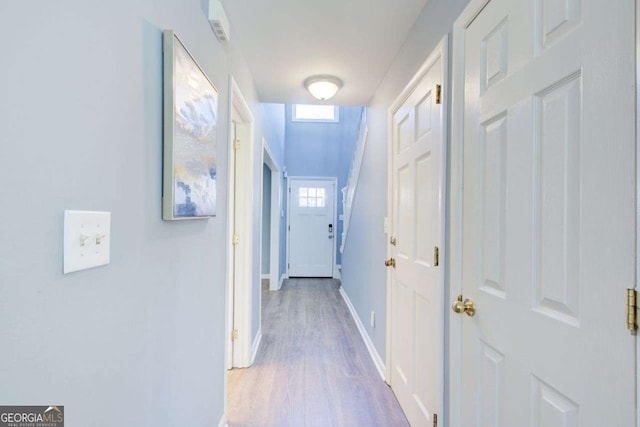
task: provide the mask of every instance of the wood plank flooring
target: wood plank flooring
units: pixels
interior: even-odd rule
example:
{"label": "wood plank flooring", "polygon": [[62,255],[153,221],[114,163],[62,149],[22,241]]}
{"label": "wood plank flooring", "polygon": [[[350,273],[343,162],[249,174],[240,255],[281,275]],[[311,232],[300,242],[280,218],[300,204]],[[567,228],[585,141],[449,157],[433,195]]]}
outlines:
{"label": "wood plank flooring", "polygon": [[263,305],[262,342],[253,367],[229,371],[227,420],[230,427],[247,426],[408,426],[407,421],[392,391],[380,378],[345,303],[339,293],[339,282],[331,279],[291,279],[285,281],[280,291],[263,290]]}

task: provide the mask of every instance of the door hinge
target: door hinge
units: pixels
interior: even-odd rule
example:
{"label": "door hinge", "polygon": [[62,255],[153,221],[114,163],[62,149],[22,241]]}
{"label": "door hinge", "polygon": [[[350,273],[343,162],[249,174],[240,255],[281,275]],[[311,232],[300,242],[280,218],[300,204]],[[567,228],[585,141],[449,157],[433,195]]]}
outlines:
{"label": "door hinge", "polygon": [[233,146],[233,148],[234,150],[238,150],[240,147],[240,140],[236,139],[234,139]]}
{"label": "door hinge", "polygon": [[638,327],[637,306],[637,291],[634,289],[627,289],[627,299],[626,303],[627,319],[627,328],[634,336],[637,332]]}
{"label": "door hinge", "polygon": [[238,330],[236,329],[235,328],[232,332],[231,337],[232,341],[234,341],[238,339]]}
{"label": "door hinge", "polygon": [[438,416],[435,412],[433,415],[433,427],[437,427],[438,423]]}
{"label": "door hinge", "polygon": [[390,244],[394,246],[396,246],[397,242],[397,241],[396,237],[390,237]]}
{"label": "door hinge", "polygon": [[435,104],[440,104],[442,103],[441,96],[442,89],[440,84],[437,84],[435,90]]}
{"label": "door hinge", "polygon": [[434,249],[434,259],[433,263],[434,267],[439,266],[439,247],[435,246]]}
{"label": "door hinge", "polygon": [[235,245],[239,244],[239,240],[240,238],[238,234],[234,234],[232,238],[232,242],[234,246]]}

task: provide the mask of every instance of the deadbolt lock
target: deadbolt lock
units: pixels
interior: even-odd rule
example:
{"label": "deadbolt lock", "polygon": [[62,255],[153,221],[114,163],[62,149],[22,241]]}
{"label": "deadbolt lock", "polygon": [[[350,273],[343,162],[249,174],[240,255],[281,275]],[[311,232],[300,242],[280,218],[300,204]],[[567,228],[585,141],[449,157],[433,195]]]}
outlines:
{"label": "deadbolt lock", "polygon": [[391,267],[395,268],[396,266],[396,260],[393,258],[389,258],[391,259],[386,260],[384,264],[385,264],[386,267]]}

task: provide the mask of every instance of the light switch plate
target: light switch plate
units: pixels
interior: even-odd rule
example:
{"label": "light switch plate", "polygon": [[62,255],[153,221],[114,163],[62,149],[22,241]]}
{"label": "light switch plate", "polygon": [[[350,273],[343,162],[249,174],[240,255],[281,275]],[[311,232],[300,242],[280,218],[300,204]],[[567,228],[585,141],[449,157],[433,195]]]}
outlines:
{"label": "light switch plate", "polygon": [[64,214],[64,255],[63,270],[64,274],[108,264],[110,260],[110,234],[111,212],[99,212],[66,210]]}

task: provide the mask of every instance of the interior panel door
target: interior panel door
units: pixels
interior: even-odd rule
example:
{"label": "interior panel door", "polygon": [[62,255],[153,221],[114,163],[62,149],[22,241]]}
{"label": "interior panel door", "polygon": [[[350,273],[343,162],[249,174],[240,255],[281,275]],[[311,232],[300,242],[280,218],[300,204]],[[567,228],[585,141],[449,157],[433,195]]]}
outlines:
{"label": "interior panel door", "polygon": [[393,248],[394,267],[391,274],[391,373],[390,384],[411,425],[433,425],[435,416],[442,411],[443,335],[443,273],[439,261],[439,250],[442,246],[443,220],[443,165],[444,157],[442,104],[436,100],[442,81],[442,57],[438,57],[430,65],[405,101],[393,115],[392,164],[393,179],[392,234],[396,242]]}
{"label": "interior panel door", "polygon": [[461,427],[514,427],[635,426],[635,340],[624,327],[625,288],[635,286],[635,172],[634,9],[632,1],[608,2],[582,0],[491,0],[464,30],[464,117],[452,125],[463,124],[462,265],[462,298],[476,303],[474,317],[462,313],[460,409]]}

